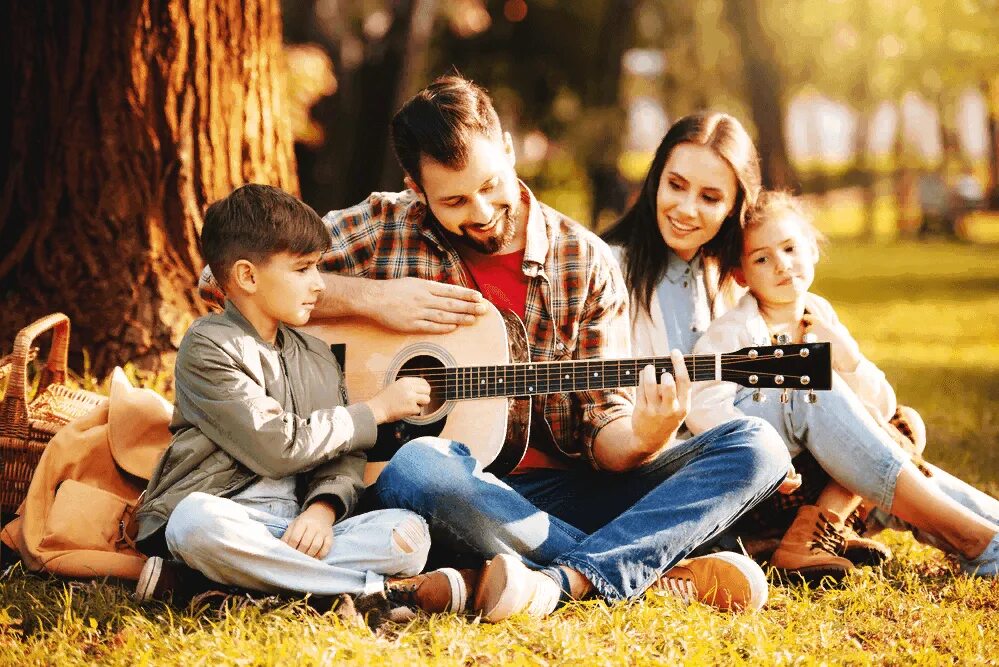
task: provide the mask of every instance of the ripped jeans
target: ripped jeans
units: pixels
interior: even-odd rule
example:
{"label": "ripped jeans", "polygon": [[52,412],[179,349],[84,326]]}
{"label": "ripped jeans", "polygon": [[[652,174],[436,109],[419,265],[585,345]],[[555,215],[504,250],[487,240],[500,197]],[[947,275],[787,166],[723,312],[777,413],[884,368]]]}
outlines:
{"label": "ripped jeans", "polygon": [[328,555],[321,560],[302,553],[280,539],[291,522],[301,511],[294,499],[261,499],[256,502],[234,500],[197,492],[186,497],[177,505],[166,526],[165,539],[172,555],[216,582],[272,593],[281,592],[324,595],[378,593],[384,589],[384,576],[413,576],[424,568],[431,540],[425,521],[414,513],[397,509],[380,510],[346,518],[332,526],[333,543]]}

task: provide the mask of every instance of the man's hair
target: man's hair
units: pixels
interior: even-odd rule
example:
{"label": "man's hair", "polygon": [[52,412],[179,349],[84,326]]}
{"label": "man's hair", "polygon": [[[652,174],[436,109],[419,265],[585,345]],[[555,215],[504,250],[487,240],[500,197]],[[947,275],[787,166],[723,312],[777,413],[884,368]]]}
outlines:
{"label": "man's hair", "polygon": [[330,235],[316,212],[297,198],[276,187],[258,184],[248,184],[238,188],[227,196],[211,204],[206,211],[201,234],[202,257],[207,261],[218,284],[226,286],[233,263],[244,258],[256,264],[264,264],[275,254],[285,252],[295,255],[304,255],[327,250],[330,245]]}
{"label": "man's hair", "polygon": [[405,103],[392,119],[391,134],[394,151],[403,170],[416,182],[421,183],[420,160],[423,155],[451,169],[463,169],[467,163],[469,144],[476,133],[492,138],[499,138],[501,130],[499,119],[489,95],[483,88],[460,76],[448,75],[437,79]]}

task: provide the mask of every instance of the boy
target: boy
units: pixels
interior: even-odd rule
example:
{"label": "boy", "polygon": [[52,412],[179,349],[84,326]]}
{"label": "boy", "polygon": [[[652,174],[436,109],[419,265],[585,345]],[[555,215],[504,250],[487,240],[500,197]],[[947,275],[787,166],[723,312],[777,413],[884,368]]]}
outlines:
{"label": "boy", "polygon": [[[385,510],[349,517],[361,491],[366,449],[375,443],[377,424],[413,415],[430,401],[430,386],[421,378],[401,378],[366,403],[347,406],[343,375],[330,349],[322,342],[289,327],[305,325],[324,286],[317,267],[322,252],[329,246],[329,234],[313,209],[275,187],[249,184],[208,207],[202,232],[203,255],[228,294],[223,312],[197,319],[183,338],[176,361],[176,398],[172,442],[152,477],[137,515],[139,545],[150,557],[140,577],[135,596],[140,600],[164,596],[173,584],[179,569],[161,558],[168,555],[217,582],[268,592],[311,593],[320,595],[386,593],[389,599],[433,612],[464,610],[469,586],[456,570],[444,569],[420,576],[430,544],[425,520],[406,510]],[[403,575],[407,579],[385,580],[386,575]]]}

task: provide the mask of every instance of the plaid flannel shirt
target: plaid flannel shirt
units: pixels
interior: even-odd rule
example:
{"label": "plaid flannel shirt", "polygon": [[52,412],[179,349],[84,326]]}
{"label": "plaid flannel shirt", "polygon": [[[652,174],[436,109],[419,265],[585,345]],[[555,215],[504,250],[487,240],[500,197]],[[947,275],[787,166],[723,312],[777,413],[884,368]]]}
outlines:
{"label": "plaid flannel shirt", "polygon": [[[522,269],[529,280],[524,321],[533,362],[626,357],[631,352],[627,292],[618,264],[606,244],[593,233],[553,209],[538,202],[528,188],[521,183],[523,199],[529,207],[526,244]],[[330,212],[323,218],[332,238],[331,248],[320,263],[323,270],[373,279],[415,277],[474,288],[474,284],[459,255],[418,196],[409,190],[399,193],[373,193],[363,202],[350,208]],[[596,468],[592,452],[595,435],[605,424],[632,413],[631,388],[534,396],[535,419],[542,414],[550,424],[558,453],[573,460],[583,456]],[[223,295],[207,273],[201,280],[201,294],[207,301],[218,303]]]}

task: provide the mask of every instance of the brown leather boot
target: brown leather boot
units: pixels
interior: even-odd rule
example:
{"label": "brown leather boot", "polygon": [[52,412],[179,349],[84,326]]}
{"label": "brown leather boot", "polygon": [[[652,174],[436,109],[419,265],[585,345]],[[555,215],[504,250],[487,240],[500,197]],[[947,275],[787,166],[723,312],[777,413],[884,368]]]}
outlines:
{"label": "brown leather boot", "polygon": [[873,539],[863,537],[846,524],[846,519],[831,511],[824,511],[826,518],[832,523],[834,528],[843,538],[843,545],[836,551],[836,555],[842,556],[857,566],[879,566],[893,557],[891,549],[886,545]]}
{"label": "brown leather boot", "polygon": [[805,505],[800,507],[794,520],[784,535],[770,562],[781,577],[790,580],[803,580],[807,583],[818,583],[824,578],[828,577],[838,582],[854,568],[851,561],[836,555],[843,547],[844,540],[830,519],[825,516],[819,508],[813,505]]}
{"label": "brown leather boot", "polygon": [[432,613],[452,612],[457,613],[469,611],[478,585],[480,570],[466,569],[440,568],[440,569],[406,578],[390,578],[386,580],[386,595],[390,602]]}

